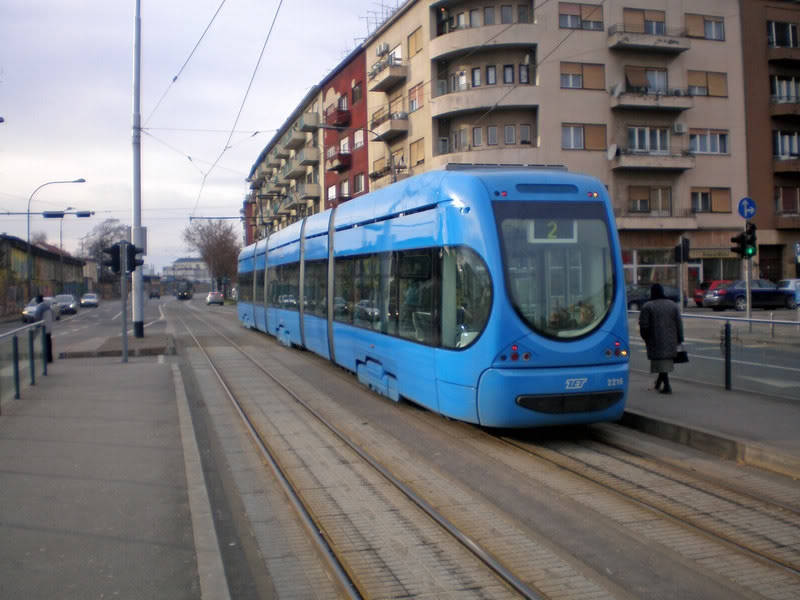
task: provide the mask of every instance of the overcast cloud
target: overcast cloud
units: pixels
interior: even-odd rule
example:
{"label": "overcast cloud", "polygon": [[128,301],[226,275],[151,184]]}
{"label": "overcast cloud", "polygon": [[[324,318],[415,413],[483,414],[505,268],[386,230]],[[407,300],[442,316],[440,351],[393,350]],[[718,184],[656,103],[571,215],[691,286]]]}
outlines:
{"label": "overcast cloud", "polygon": [[[142,33],[141,114],[146,133],[142,137],[142,224],[148,228],[148,263],[160,270],[175,259],[189,254],[180,235],[197,203],[196,216],[237,216],[247,189],[244,180],[258,154],[312,86],[318,83],[362,39],[383,8],[374,0],[284,0],[229,148],[200,189],[204,174],[223,150],[278,6],[278,0],[227,0],[203,41],[155,113],[156,104],[189,55],[223,0],[142,0]],[[25,212],[30,194],[44,182],[85,177],[87,184],[49,185],[35,194],[30,211],[60,210],[70,206],[98,213],[90,220],[67,217],[63,223],[64,248],[74,253],[79,239],[104,218],[116,218],[129,226],[132,222],[132,106],[133,0],[104,2],[81,0],[0,0],[0,114],[5,120],[0,129],[0,231],[26,239],[26,217],[3,215],[7,212]],[[44,231],[51,243],[58,244],[59,222],[31,216],[31,232]]]}

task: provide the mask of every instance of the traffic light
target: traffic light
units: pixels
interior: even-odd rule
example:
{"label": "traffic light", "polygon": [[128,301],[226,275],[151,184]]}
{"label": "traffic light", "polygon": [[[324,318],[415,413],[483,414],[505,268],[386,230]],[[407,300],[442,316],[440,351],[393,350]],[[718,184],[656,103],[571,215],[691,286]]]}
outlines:
{"label": "traffic light", "polygon": [[744,238],[744,258],[750,258],[756,255],[757,251],[756,226],[754,223],[747,223]]}
{"label": "traffic light", "polygon": [[144,252],[143,248],[139,248],[130,243],[126,245],[126,272],[131,273],[135,271],[136,267],[144,264],[144,260],[140,258],[136,258],[136,254],[140,254]]}
{"label": "traffic light", "polygon": [[746,233],[742,232],[730,238],[734,245],[731,246],[731,251],[743,258],[745,257],[745,234]]}
{"label": "traffic light", "polygon": [[688,238],[681,237],[681,243],[674,247],[674,262],[677,263],[689,262],[690,242]]}
{"label": "traffic light", "polygon": [[116,243],[110,247],[103,249],[103,254],[107,254],[111,257],[102,261],[103,266],[109,266],[115,274],[120,272],[120,244]]}

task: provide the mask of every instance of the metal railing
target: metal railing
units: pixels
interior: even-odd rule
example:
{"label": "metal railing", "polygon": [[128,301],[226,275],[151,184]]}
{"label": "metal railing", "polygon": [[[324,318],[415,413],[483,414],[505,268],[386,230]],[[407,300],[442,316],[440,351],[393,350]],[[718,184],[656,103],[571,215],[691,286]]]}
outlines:
{"label": "metal railing", "polygon": [[654,26],[652,30],[648,30],[644,25],[620,23],[608,26],[608,37],[618,33],[638,34],[658,36],[675,37],[687,37],[687,32],[686,28],[676,27],[662,27],[658,25]]}
{"label": "metal railing", "polygon": [[35,385],[37,370],[43,375],[47,376],[46,343],[43,324],[39,322],[0,335],[0,407],[5,400],[12,399],[20,399],[22,391],[29,386]]}

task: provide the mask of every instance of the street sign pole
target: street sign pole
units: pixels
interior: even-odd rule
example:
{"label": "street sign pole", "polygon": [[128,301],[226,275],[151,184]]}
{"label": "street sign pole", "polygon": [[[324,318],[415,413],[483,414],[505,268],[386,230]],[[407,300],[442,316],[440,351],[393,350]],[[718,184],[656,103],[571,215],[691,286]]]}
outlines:
{"label": "street sign pole", "polygon": [[[755,201],[748,197],[743,197],[738,204],[738,212],[745,220],[743,236],[746,241],[747,229],[747,225],[750,219],[755,216],[757,209],[757,205]],[[749,321],[751,317],[751,264],[748,257],[742,256],[745,269],[746,295],[746,315],[748,320],[748,328],[752,332],[752,325]]]}
{"label": "street sign pole", "polygon": [[[748,320],[748,329],[751,334],[752,330],[752,323],[750,322],[751,314],[751,263],[749,259],[743,257],[743,261],[745,266],[746,296],[747,301],[746,306],[746,317]],[[744,226],[745,233],[747,229],[747,220]]]}

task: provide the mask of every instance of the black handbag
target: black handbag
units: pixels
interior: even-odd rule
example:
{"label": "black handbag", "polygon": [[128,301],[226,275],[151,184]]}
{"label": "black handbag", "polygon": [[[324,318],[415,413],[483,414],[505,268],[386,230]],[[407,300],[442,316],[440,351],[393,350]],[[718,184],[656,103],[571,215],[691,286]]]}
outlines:
{"label": "black handbag", "polygon": [[678,346],[676,356],[674,359],[674,363],[678,364],[685,363],[689,363],[688,352],[683,348],[682,344]]}

